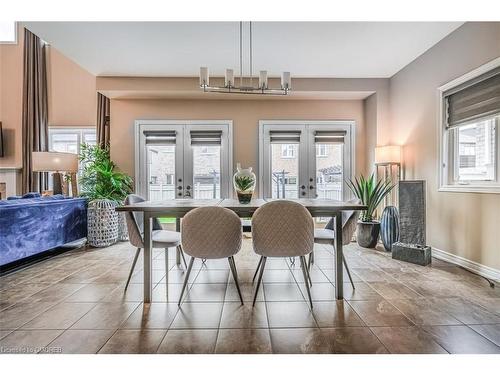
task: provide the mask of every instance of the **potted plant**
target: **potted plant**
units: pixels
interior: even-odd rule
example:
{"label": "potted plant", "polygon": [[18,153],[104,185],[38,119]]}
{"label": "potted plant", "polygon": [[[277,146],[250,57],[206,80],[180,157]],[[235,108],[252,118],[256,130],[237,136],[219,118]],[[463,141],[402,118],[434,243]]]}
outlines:
{"label": "potted plant", "polygon": [[115,163],[110,158],[109,147],[102,147],[98,145],[94,145],[82,144],[79,158],[83,166],[83,171],[80,180],[81,196],[88,198],[88,241],[91,246],[98,247],[103,247],[108,246],[120,239],[127,239],[127,234],[123,215],[119,215],[115,210],[115,207],[123,202],[126,196],[132,192],[132,179],[127,175],[117,170]]}
{"label": "potted plant", "polygon": [[375,211],[381,202],[390,192],[395,186],[390,180],[382,181],[383,180],[376,181],[373,174],[367,179],[362,175],[354,180],[347,181],[347,184],[350,189],[363,205],[367,206],[366,210],[362,211],[357,226],[357,241],[360,246],[370,248],[374,248],[377,243],[380,231],[380,222],[375,219]]}
{"label": "potted plant", "polygon": [[242,169],[240,163],[237,163],[237,171],[233,177],[233,184],[237,194],[239,202],[243,204],[247,204],[250,203],[253,193],[255,189],[256,176],[252,171],[251,167],[247,169]]}

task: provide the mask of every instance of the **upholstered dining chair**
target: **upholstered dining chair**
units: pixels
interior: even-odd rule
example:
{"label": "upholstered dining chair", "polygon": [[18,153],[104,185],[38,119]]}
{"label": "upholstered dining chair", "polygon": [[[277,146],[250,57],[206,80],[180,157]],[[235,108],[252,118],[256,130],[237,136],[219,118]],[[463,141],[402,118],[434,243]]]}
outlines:
{"label": "upholstered dining chair", "polygon": [[[342,211],[342,242],[343,246],[348,245],[351,241],[356,228],[359,215],[359,211]],[[314,243],[332,245],[335,252],[335,218],[332,217],[327,224],[324,229],[314,229]],[[356,289],[348,266],[344,255],[343,262],[350,280],[353,289]],[[308,267],[309,269],[314,260],[314,252],[311,252],[309,258]],[[353,199],[347,202],[355,204],[359,203],[359,199]]]}
{"label": "upholstered dining chair", "polygon": [[309,280],[309,271],[304,257],[312,252],[314,244],[314,224],[312,216],[306,208],[297,202],[283,200],[268,202],[256,210],[252,219],[252,230],[253,246],[255,253],[261,256],[257,267],[260,271],[254,295],[253,304],[255,305],[256,298],[261,284],[267,258],[272,257],[286,258],[293,257],[300,257],[304,280],[311,308],[313,307],[310,291]]}
{"label": "upholstered dining chair", "polygon": [[[165,277],[168,294],[168,272],[169,268],[168,253],[168,249],[175,247],[181,254],[185,266],[187,269],[187,266],[181,244],[181,236],[179,232],[163,230],[158,218],[153,218],[152,245],[153,248],[165,248],[165,263],[166,275]],[[126,212],[125,215],[129,238],[130,243],[137,248],[129,275],[126,283],[125,290],[127,289],[141,250],[144,248],[143,233],[143,218],[142,214],[133,212]],[[125,205],[128,205],[145,201],[145,199],[136,194],[129,194],[125,200]]]}
{"label": "upholstered dining chair", "polygon": [[191,257],[185,277],[178,304],[180,307],[193,265],[195,259],[220,259],[227,258],[231,272],[233,276],[241,303],[243,304],[243,300],[239,284],[235,260],[234,255],[238,253],[241,248],[242,240],[242,228],[240,219],[237,214],[226,208],[214,206],[200,207],[192,210],[185,215],[181,224],[181,233],[183,250]]}

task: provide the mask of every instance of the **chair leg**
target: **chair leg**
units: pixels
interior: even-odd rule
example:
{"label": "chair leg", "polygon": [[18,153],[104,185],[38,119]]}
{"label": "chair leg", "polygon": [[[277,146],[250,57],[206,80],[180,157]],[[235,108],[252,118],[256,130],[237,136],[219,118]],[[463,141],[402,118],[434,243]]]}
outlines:
{"label": "chair leg", "polygon": [[265,267],[267,257],[264,257],[263,255],[262,260],[262,264],[261,264],[259,277],[258,279],[256,288],[253,301],[253,306],[255,306],[256,299],[259,291],[259,289],[262,279]]}
{"label": "chair leg", "polygon": [[168,294],[169,290],[168,285],[168,273],[169,269],[168,248],[165,248],[165,267],[166,271],[165,280],[166,288],[166,292],[167,302],[168,300]]}
{"label": "chair leg", "polygon": [[314,262],[314,250],[312,250],[312,251],[309,255],[308,264],[307,264],[309,271],[311,267]]}
{"label": "chair leg", "polygon": [[308,274],[307,267],[305,257],[306,256],[300,256],[304,280],[308,296],[310,304],[311,310],[313,309],[313,305],[311,295],[308,281],[308,277],[307,272]]}
{"label": "chair leg", "polygon": [[187,264],[182,246],[180,243],[177,248],[181,255],[185,268],[187,269]]}
{"label": "chair leg", "polygon": [[305,255],[304,257],[304,263],[306,266],[305,270],[306,272],[307,278],[309,282],[310,287],[312,287],[312,280],[310,274],[309,266],[307,265],[307,261],[305,259]]}
{"label": "chair leg", "polygon": [[354,285],[353,281],[349,268],[345,259],[345,257],[343,257],[343,262],[347,272],[353,289],[355,289],[355,285]]}
{"label": "chair leg", "polygon": [[253,284],[258,273],[262,263],[263,259],[262,255],[260,258],[256,269],[252,280],[252,284]]}
{"label": "chair leg", "polygon": [[236,269],[236,265],[233,257],[229,257],[228,260],[230,267],[236,286],[240,299],[242,305],[244,304],[240,288],[238,280],[237,270]]}
{"label": "chair leg", "polygon": [[126,291],[128,287],[130,280],[134,270],[141,249],[139,248],[137,248],[134,258],[126,284],[124,291]]}
{"label": "chair leg", "polygon": [[186,288],[191,271],[193,266],[194,260],[196,258],[192,257],[191,257],[188,268],[186,273],[185,278],[181,292],[178,303],[178,306],[182,305],[181,304],[182,298]]}
{"label": "chair leg", "polygon": [[293,265],[294,267],[295,263],[295,257],[290,257],[289,260],[292,266]]}

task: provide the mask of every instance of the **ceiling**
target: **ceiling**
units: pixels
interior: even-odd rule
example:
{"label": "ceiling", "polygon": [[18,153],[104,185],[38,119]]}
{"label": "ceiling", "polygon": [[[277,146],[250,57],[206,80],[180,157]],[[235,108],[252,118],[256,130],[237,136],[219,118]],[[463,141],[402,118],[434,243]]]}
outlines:
{"label": "ceiling", "polygon": [[[222,76],[226,68],[232,68],[239,73],[239,22],[26,22],[25,26],[68,57],[93,74],[99,76],[170,76],[175,77],[198,76],[200,66],[208,66],[212,75]],[[254,22],[253,27],[253,50],[254,72],[267,69],[269,76],[279,76],[282,71],[290,71],[293,77],[381,78],[390,77],[442,39],[463,23],[457,22]],[[248,41],[247,24],[243,34],[244,43]],[[248,72],[248,66],[244,66],[244,73]],[[244,61],[248,57],[245,50]]]}

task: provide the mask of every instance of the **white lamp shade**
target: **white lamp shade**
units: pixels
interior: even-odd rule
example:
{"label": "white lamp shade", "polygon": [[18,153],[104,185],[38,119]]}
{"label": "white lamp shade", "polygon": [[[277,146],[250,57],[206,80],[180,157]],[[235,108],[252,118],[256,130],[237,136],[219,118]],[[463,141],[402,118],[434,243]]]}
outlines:
{"label": "white lamp shade", "polygon": [[401,146],[397,145],[390,145],[388,146],[380,146],[375,148],[375,164],[394,164],[401,163]]}
{"label": "white lamp shade", "polygon": [[290,72],[283,72],[282,77],[281,85],[283,89],[292,87],[291,86],[291,81]]}
{"label": "white lamp shade", "polygon": [[58,172],[62,171],[67,172],[78,172],[78,154],[55,152],[32,152],[32,170],[35,172]]}
{"label": "white lamp shade", "polygon": [[267,71],[263,70],[264,71],[260,71],[259,78],[259,88],[262,89],[267,89],[268,87],[268,82]]}

